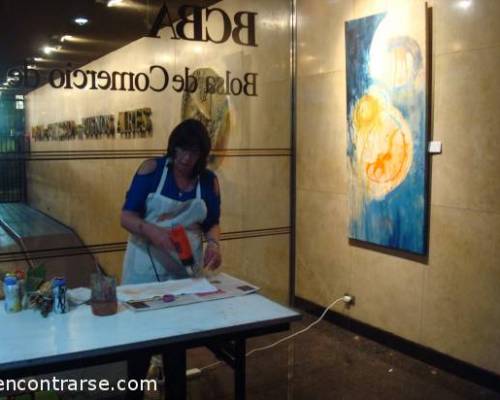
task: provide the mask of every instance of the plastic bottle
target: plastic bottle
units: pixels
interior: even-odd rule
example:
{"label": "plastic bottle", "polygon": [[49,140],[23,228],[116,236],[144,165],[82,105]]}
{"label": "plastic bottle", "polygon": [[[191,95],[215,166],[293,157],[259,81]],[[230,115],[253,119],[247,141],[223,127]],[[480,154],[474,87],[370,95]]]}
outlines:
{"label": "plastic bottle", "polygon": [[27,292],[26,291],[26,283],[25,279],[18,279],[20,305],[21,309],[27,309],[29,305],[28,296]]}
{"label": "plastic bottle", "polygon": [[21,306],[19,288],[18,282],[16,277],[7,275],[4,279],[3,287],[5,298],[4,305],[6,313],[13,313],[17,312],[21,310]]}

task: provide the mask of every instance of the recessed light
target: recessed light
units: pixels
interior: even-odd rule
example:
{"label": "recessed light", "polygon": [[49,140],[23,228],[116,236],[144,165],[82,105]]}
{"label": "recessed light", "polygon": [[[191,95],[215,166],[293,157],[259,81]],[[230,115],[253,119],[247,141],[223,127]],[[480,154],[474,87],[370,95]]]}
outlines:
{"label": "recessed light", "polygon": [[111,7],[120,5],[122,2],[122,0],[109,0],[107,4],[108,7]]}
{"label": "recessed light", "polygon": [[60,38],[60,42],[62,42],[69,41],[73,39],[73,36],[71,35],[64,35]]}
{"label": "recessed light", "polygon": [[88,23],[90,21],[87,18],[83,17],[78,17],[74,19],[74,22],[79,25],[82,26]]}
{"label": "recessed light", "polygon": [[459,0],[456,4],[457,7],[465,10],[471,7],[472,5],[472,0]]}
{"label": "recessed light", "polygon": [[55,52],[56,48],[49,46],[44,46],[43,49],[42,49],[45,54],[50,55],[54,50]]}

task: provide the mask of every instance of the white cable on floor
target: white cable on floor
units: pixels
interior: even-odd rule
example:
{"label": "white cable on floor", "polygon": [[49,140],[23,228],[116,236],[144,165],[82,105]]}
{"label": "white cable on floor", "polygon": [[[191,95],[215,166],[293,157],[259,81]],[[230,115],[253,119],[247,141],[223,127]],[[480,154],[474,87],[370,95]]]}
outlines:
{"label": "white cable on floor", "polygon": [[294,337],[307,331],[322,320],[331,307],[333,307],[337,302],[345,300],[343,296],[333,302],[326,308],[318,319],[306,327],[299,331],[293,334],[283,338],[269,345],[254,349],[246,353],[247,357],[256,352],[268,349],[273,347],[281,343]]}
{"label": "white cable on floor", "polygon": [[[246,353],[246,357],[247,357],[256,352],[257,352],[269,349],[281,343],[307,331],[321,321],[329,310],[336,304],[341,301],[347,302],[344,295],[343,297],[339,298],[334,301],[327,307],[325,309],[319,318],[306,327],[298,331],[293,334],[283,338],[269,345],[254,349]],[[206,366],[200,368],[200,371],[207,369],[213,368],[217,366],[222,363],[222,361],[218,361],[213,363]]]}
{"label": "white cable on floor", "polygon": [[200,371],[204,371],[202,370],[213,368],[219,365],[220,364],[222,364],[222,361],[218,361],[213,363],[200,368]]}

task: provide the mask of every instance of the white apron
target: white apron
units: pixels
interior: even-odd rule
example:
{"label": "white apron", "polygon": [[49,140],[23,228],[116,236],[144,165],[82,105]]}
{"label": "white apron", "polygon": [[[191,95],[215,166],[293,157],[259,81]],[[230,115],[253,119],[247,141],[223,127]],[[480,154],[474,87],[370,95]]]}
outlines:
{"label": "white apron", "polygon": [[[192,249],[194,260],[193,273],[195,274],[202,269],[202,260],[203,256],[201,223],[205,220],[207,213],[207,207],[201,196],[201,191],[199,179],[197,185],[195,198],[187,201],[180,201],[169,198],[161,194],[168,172],[168,158],[167,160],[156,192],[148,194],[146,201],[145,221],[161,227],[170,228],[176,225],[182,225],[186,230]],[[128,240],[123,269],[122,284],[142,283],[185,278],[189,276],[186,267],[182,265],[176,251],[165,253],[138,235],[131,234]]]}

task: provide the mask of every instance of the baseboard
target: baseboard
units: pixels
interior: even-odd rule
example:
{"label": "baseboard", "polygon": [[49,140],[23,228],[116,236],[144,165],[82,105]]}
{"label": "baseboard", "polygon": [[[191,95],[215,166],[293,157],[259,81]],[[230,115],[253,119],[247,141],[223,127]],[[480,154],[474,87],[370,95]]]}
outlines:
{"label": "baseboard", "polygon": [[[500,392],[500,375],[429,348],[403,338],[383,330],[341,314],[334,311],[328,311],[325,317],[325,319],[343,328],[375,341],[383,345],[455,375],[498,392]],[[318,316],[324,311],[324,307],[320,306],[295,295],[294,300],[294,307],[298,308]]]}

